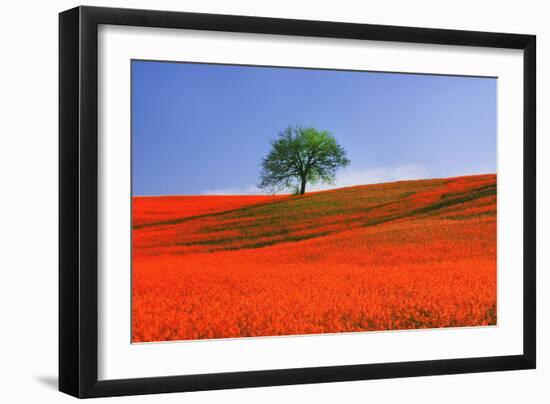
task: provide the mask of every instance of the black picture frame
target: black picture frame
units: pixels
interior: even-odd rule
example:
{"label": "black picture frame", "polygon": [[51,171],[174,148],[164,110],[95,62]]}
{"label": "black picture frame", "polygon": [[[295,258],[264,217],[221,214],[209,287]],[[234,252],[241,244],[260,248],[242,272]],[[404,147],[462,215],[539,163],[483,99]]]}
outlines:
{"label": "black picture frame", "polygon": [[[536,159],[536,37],[532,35],[463,31],[287,19],[93,7],[77,7],[59,14],[59,369],[59,391],[81,398],[298,384],[510,370],[536,368]],[[524,191],[523,271],[523,351],[521,355],[405,362],[188,375],[99,381],[98,376],[98,77],[98,28],[99,24],[169,28],[383,41],[518,49],[523,50],[524,69],[523,86]]]}

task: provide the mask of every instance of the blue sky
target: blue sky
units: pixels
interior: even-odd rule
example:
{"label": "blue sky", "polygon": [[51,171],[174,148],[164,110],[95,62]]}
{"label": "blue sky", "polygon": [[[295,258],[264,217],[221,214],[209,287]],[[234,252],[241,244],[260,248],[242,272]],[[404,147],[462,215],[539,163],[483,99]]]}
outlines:
{"label": "blue sky", "polygon": [[313,126],[319,129],[331,131],[347,152],[351,162],[350,166],[338,172],[336,183],[331,186],[308,187],[309,190],[409,179],[446,177],[470,174],[496,172],[496,100],[497,78],[487,78],[259,67],[143,61],[132,61],[132,186],[134,195],[257,194],[261,160],[269,151],[270,141],[289,125]]}

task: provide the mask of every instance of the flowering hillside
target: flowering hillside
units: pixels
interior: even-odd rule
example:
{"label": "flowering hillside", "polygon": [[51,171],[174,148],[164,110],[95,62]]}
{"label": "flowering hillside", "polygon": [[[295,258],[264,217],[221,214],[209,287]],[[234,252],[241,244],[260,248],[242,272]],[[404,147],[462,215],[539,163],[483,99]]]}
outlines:
{"label": "flowering hillside", "polygon": [[133,342],[262,336],[489,325],[496,325],[496,175],[482,175],[442,179],[407,181],[351,187],[296,196],[213,196],[135,197],[133,201]]}

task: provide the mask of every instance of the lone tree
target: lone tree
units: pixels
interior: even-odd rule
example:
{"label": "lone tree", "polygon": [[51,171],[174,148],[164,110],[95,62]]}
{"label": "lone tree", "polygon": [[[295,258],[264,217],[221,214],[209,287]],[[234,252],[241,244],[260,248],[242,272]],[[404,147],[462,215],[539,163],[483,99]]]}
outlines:
{"label": "lone tree", "polygon": [[276,140],[271,141],[271,150],[262,162],[261,182],[258,187],[274,192],[284,189],[291,189],[297,194],[304,194],[308,182],[312,184],[320,182],[333,184],[337,168],[348,166],[351,162],[346,157],[346,152],[329,131],[321,131],[311,127],[291,126],[281,132]]}

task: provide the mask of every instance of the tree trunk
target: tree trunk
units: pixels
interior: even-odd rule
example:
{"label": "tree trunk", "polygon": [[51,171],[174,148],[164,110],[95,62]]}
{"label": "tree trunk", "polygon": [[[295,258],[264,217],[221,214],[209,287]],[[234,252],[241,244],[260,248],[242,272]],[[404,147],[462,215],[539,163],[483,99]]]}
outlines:
{"label": "tree trunk", "polygon": [[304,176],[301,180],[300,194],[304,194],[305,193],[306,185],[306,179]]}

